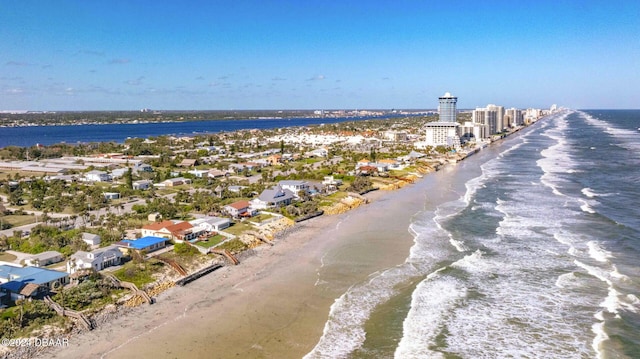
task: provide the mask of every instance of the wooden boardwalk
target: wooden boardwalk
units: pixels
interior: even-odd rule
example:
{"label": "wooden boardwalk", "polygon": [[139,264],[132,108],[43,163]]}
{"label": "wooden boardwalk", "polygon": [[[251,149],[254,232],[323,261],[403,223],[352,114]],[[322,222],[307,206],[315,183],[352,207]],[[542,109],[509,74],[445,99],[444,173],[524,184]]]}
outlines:
{"label": "wooden boardwalk", "polygon": [[185,276],[188,274],[184,268],[178,263],[174,260],[166,258],[159,256],[155,257],[155,258],[167,264],[179,273],[180,275]]}
{"label": "wooden boardwalk", "polygon": [[44,297],[44,302],[51,308],[60,316],[65,316],[76,319],[81,324],[88,330],[92,330],[94,327],[91,321],[83,314],[77,311],[62,307],[62,306],[51,299],[49,295]]}
{"label": "wooden boardwalk", "polygon": [[132,291],[136,295],[141,297],[149,304],[153,304],[153,299],[143,290],[141,290],[133,283],[122,281],[110,274],[104,275],[113,282],[115,286],[128,289]]}
{"label": "wooden boardwalk", "polygon": [[229,250],[223,249],[225,250],[217,249],[210,249],[211,253],[213,253],[221,255],[226,257],[229,261],[235,265],[237,265],[240,263],[238,259],[234,256],[233,256]]}

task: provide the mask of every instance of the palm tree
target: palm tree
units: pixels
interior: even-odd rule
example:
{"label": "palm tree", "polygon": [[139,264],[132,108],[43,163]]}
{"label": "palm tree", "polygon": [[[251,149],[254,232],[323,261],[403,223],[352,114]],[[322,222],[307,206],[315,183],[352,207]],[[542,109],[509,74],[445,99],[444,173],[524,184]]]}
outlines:
{"label": "palm tree", "polygon": [[47,211],[46,210],[42,212],[42,222],[45,224],[43,225],[47,225],[50,219],[50,218]]}

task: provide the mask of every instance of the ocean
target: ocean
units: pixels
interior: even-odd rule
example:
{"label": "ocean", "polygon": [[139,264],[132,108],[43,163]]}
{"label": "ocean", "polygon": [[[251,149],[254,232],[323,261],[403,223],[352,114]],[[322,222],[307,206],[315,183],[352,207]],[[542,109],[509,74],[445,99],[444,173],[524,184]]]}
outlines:
{"label": "ocean", "polygon": [[486,149],[456,166],[456,171],[467,171],[461,182],[442,189],[456,193],[452,200],[436,206],[428,206],[430,193],[425,193],[425,209],[413,215],[408,231],[413,235],[414,243],[403,264],[372,273],[366,279],[349,287],[331,306],[321,337],[306,358],[639,358],[640,353],[640,207],[637,203],[640,193],[640,111],[604,111],[566,111],[548,116],[534,125]]}
{"label": "ocean", "polygon": [[[186,136],[203,135],[227,131],[233,131],[245,129],[267,129],[326,124],[373,119],[378,117],[363,117],[309,118],[213,120],[174,122],[127,124],[98,124],[46,126],[10,127],[0,128],[0,148],[10,146],[30,147],[37,144],[48,145],[59,143],[66,143],[71,144],[97,142],[111,142],[122,143],[129,137],[147,138],[165,135]],[[398,114],[386,117],[399,117]]]}

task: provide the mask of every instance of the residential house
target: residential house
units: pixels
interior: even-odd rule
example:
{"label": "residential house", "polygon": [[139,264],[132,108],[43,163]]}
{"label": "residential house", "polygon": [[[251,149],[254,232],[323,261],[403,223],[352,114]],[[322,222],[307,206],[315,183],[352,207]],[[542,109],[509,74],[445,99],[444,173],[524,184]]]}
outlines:
{"label": "residential house", "polygon": [[282,156],[278,154],[273,154],[275,155],[271,155],[266,158],[267,162],[271,165],[276,165],[282,162]]}
{"label": "residential house", "polygon": [[141,230],[142,237],[143,236],[157,236],[158,231],[159,231],[168,227],[174,225],[174,222],[169,220],[165,220],[165,221],[153,223],[152,224],[144,225]]}
{"label": "residential house", "polygon": [[28,298],[33,298],[45,295],[48,291],[46,288],[34,283],[29,283],[21,281],[10,281],[0,285],[0,305],[9,305],[17,300]]}
{"label": "residential house", "polygon": [[142,227],[142,236],[149,236],[162,237],[173,240],[177,242],[187,241],[193,239],[203,233],[203,229],[198,228],[194,228],[194,226],[188,222],[179,221],[175,222],[167,220],[162,222],[150,224]]}
{"label": "residential house", "polygon": [[188,222],[195,227],[203,227],[206,231],[211,232],[216,232],[228,228],[230,225],[230,220],[227,218],[223,218],[211,216],[207,216],[205,217],[196,219]]}
{"label": "residential house", "polygon": [[399,159],[405,162],[410,162],[417,159],[422,158],[426,156],[427,155],[416,151],[412,151],[407,155],[399,158]]}
{"label": "residential house", "polygon": [[179,167],[194,167],[199,164],[198,163],[196,159],[184,159],[178,164],[176,165]]}
{"label": "residential house", "polygon": [[286,161],[286,162],[299,159],[301,154],[297,153],[294,154],[286,153],[282,155],[282,161]]}
{"label": "residential house", "polygon": [[335,191],[337,190],[339,186],[343,184],[343,181],[340,179],[335,179],[333,175],[329,176],[325,176],[322,182],[322,183],[325,187],[327,191]]}
{"label": "residential house", "polygon": [[307,156],[312,157],[327,157],[329,152],[326,148],[317,148],[319,149],[315,149],[307,153]]}
{"label": "residential house", "polygon": [[223,206],[223,210],[233,217],[235,218],[242,217],[250,217],[252,214],[252,210],[250,209],[251,205],[249,202],[250,201],[242,200]]}
{"label": "residential house", "polygon": [[128,167],[126,168],[117,168],[111,171],[111,175],[112,179],[115,179],[123,177],[128,171],[129,169]]}
{"label": "residential house", "polygon": [[251,171],[259,167],[259,165],[255,163],[249,162],[242,162],[244,163],[230,164],[229,167],[232,168],[236,173],[240,173],[243,172],[246,168],[246,170]]}
{"label": "residential house", "polygon": [[132,184],[132,188],[135,190],[146,190],[151,188],[153,184],[153,181],[149,180],[137,180],[139,181],[134,181]]}
{"label": "residential house", "polygon": [[408,133],[405,131],[385,131],[384,134],[384,139],[387,140],[395,142],[403,142],[408,140]]}
{"label": "residential house", "polygon": [[166,245],[167,239],[165,238],[151,236],[147,236],[134,240],[123,240],[115,244],[122,250],[127,251],[132,249],[139,251],[144,251],[148,253],[164,248]]}
{"label": "residential house", "polygon": [[210,169],[208,172],[207,177],[212,178],[219,178],[224,177],[229,175],[229,173],[228,172],[217,169]]}
{"label": "residential house", "polygon": [[359,160],[356,164],[356,170],[360,168],[360,167],[369,166],[371,162],[367,159],[361,159],[363,160]]}
{"label": "residential house", "polygon": [[252,162],[256,164],[261,168],[263,168],[270,165],[270,162],[263,158],[259,159],[257,159]]}
{"label": "residential house", "polygon": [[282,180],[277,184],[283,189],[288,190],[292,192],[296,198],[299,198],[299,192],[302,191],[308,191],[309,189],[309,184],[307,181],[299,180]]}
{"label": "residential house", "polygon": [[207,142],[207,144],[201,143],[202,144],[198,144],[197,150],[204,150],[208,152],[215,152],[216,150],[215,146],[209,146]]}
{"label": "residential house", "polygon": [[167,187],[172,187],[187,184],[191,184],[192,182],[191,180],[186,178],[181,177],[177,177],[175,178],[171,178],[166,180],[162,182],[163,185]]}
{"label": "residential house", "polygon": [[[386,172],[389,170],[390,164],[381,162],[385,160],[381,160],[381,161],[373,163],[369,163],[371,164],[368,166],[372,166],[376,168],[378,172]],[[392,159],[391,161],[393,161]]]}
{"label": "residential house", "polygon": [[366,166],[362,166],[357,168],[356,170],[356,174],[366,176],[376,174],[378,173],[378,168],[374,166],[370,166],[368,165]]}
{"label": "residential house", "polygon": [[137,163],[133,166],[132,171],[134,174],[139,175],[142,173],[149,173],[153,172],[153,169],[151,165],[144,163],[141,162]]}
{"label": "residential house", "polygon": [[112,180],[112,179],[111,175],[104,171],[94,170],[87,172],[84,176],[84,180],[88,182],[108,182]]}
{"label": "residential house", "polygon": [[210,170],[202,170],[194,169],[187,172],[193,175],[197,178],[202,178],[208,175],[209,171]]}
{"label": "residential house", "polygon": [[0,265],[0,283],[7,283],[13,281],[28,283],[32,283],[47,289],[51,289],[58,284],[63,285],[69,283],[69,278],[67,273],[63,272],[30,266],[24,267],[18,267],[6,265]]}
{"label": "residential house", "polygon": [[113,200],[118,199],[120,198],[120,194],[117,192],[104,192],[103,194],[106,200]]}
{"label": "residential house", "polygon": [[400,169],[400,162],[396,160],[392,159],[382,159],[378,161],[377,160],[377,164],[383,166],[387,166],[387,169]]}
{"label": "residential house", "polygon": [[67,263],[67,272],[70,274],[74,273],[79,270],[88,269],[92,269],[96,271],[100,271],[108,267],[122,264],[123,255],[118,246],[114,245],[112,245],[105,247],[96,249],[90,252],[80,251],[77,252],[72,255]]}
{"label": "residential house", "polygon": [[86,233],[82,233],[82,238],[81,236],[82,241],[86,243],[90,246],[95,246],[100,244],[101,242],[101,238],[98,234]]}
{"label": "residential house", "polygon": [[232,185],[227,188],[228,191],[235,193],[241,193],[243,189],[248,188],[247,186],[237,185]]}
{"label": "residential house", "polygon": [[60,180],[69,183],[77,182],[78,178],[78,175],[73,174],[71,175],[60,175],[46,176],[44,179],[45,181],[50,182],[57,180]]}
{"label": "residential house", "polygon": [[62,254],[56,251],[47,251],[24,258],[25,265],[29,266],[38,267],[44,267],[48,265],[60,262],[63,260]]}
{"label": "residential house", "polygon": [[263,209],[275,207],[280,207],[284,206],[289,205],[292,201],[296,197],[294,193],[288,189],[284,189],[280,186],[275,186],[269,189],[266,189],[261,193],[259,197],[252,200],[251,202],[251,206],[256,209]]}
{"label": "residential house", "polygon": [[179,243],[183,241],[188,241],[196,238],[201,235],[204,230],[203,229],[194,227],[191,223],[185,221],[176,223],[161,230],[158,233],[165,237],[167,236],[175,242]]}

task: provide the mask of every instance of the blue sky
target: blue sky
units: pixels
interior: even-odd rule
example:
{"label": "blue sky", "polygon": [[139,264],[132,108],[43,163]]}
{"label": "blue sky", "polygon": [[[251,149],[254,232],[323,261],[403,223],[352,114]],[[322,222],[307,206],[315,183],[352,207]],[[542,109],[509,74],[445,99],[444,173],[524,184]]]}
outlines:
{"label": "blue sky", "polygon": [[299,0],[295,1],[98,1],[62,1],[3,0],[0,4],[0,110],[59,110],[228,109],[437,108],[437,97],[448,91],[459,97],[458,108],[471,108],[493,103],[511,107],[548,107],[553,103],[574,108],[640,108],[640,2],[636,1],[376,1]]}

